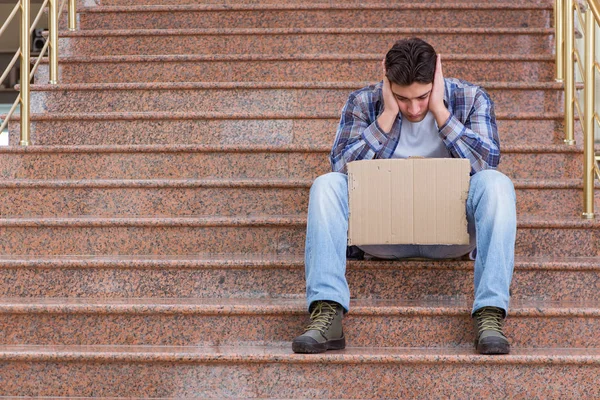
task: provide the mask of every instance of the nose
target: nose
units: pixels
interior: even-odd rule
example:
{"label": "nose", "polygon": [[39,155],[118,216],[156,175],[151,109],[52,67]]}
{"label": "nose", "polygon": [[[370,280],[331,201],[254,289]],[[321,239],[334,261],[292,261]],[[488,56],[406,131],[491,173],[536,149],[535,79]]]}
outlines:
{"label": "nose", "polygon": [[408,109],[409,113],[409,114],[414,116],[419,114],[420,110],[419,109],[419,104],[415,102],[411,102]]}

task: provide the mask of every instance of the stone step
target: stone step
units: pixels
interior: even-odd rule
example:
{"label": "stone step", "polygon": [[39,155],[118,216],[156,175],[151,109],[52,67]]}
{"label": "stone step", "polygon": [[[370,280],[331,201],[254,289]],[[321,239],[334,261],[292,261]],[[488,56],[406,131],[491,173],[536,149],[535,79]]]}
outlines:
{"label": "stone step", "polygon": [[[100,217],[130,217],[154,215],[176,217],[212,215],[233,216],[271,215],[306,215],[311,180],[278,179],[168,180],[105,180],[52,181],[46,180],[5,180],[0,183],[0,216],[4,218],[61,217],[95,216]],[[550,180],[544,181],[514,180],[517,196],[517,212],[530,215],[551,216],[574,216],[580,214],[584,190],[580,180],[568,180]],[[597,193],[596,208],[600,209],[600,193]]]}
{"label": "stone step", "polygon": [[597,348],[581,349],[514,349],[509,356],[482,356],[469,349],[348,348],[342,351],[305,355],[294,354],[288,347],[264,346],[239,347],[105,346],[1,346],[0,351],[0,378],[7,384],[0,388],[0,394],[7,395],[139,397],[302,398],[308,396],[318,398],[343,398],[349,395],[358,398],[451,398],[463,393],[476,398],[517,398],[524,393],[531,397],[554,398],[558,394],[567,398],[594,398],[600,396],[600,390],[595,381],[600,371],[600,352]]}
{"label": "stone step", "polygon": [[[270,82],[293,81],[322,81],[325,75],[331,81],[339,82],[356,81],[376,81],[381,79],[381,54],[302,54],[284,55],[278,54],[200,55],[150,55],[87,57],[63,57],[59,66],[59,81],[67,83],[193,82]],[[554,58],[551,54],[515,55],[462,54],[454,55],[442,56],[445,77],[457,76],[468,81],[544,82],[553,81],[555,72]],[[48,82],[48,65],[45,59],[36,73],[36,81],[43,83]]]}
{"label": "stone step", "polygon": [[509,356],[480,356],[471,349],[348,348],[344,350],[314,355],[294,355],[289,347],[263,346],[247,347],[91,346],[23,346],[0,346],[0,379],[7,383],[0,388],[0,394],[7,396],[76,396],[135,397],[304,398],[308,396],[318,398],[414,398],[450,398],[463,394],[479,398],[517,398],[526,393],[528,397],[539,398],[599,398],[600,390],[596,382],[600,369],[600,352],[597,348],[579,349],[514,349]]}
{"label": "stone step", "polygon": [[[349,0],[343,0],[339,1],[327,0],[311,0],[310,2],[298,0],[204,0],[202,4],[217,4],[221,5],[226,4],[234,5],[249,4],[338,4],[380,4],[425,3],[446,3],[448,0]],[[140,5],[140,0],[80,0],[81,4],[88,7],[99,6],[93,2],[97,2],[104,6],[136,6]],[[199,3],[195,0],[143,0],[144,5],[196,5]],[[524,0],[519,4],[541,4],[550,6],[553,4],[552,0]],[[473,0],[453,0],[452,3],[457,4],[463,3],[467,5],[472,5]],[[498,0],[477,0],[477,3],[496,3]]]}
{"label": "stone step", "polygon": [[[130,299],[24,299],[0,299],[0,320],[4,327],[1,345],[134,345],[157,346],[239,346],[275,344],[285,346],[302,331],[308,320],[305,301],[292,299]],[[471,316],[471,301],[459,299],[423,300],[385,300],[368,299],[351,301],[351,310],[344,319],[344,329],[347,345],[355,347],[472,347],[474,336],[473,322]],[[600,347],[600,337],[596,334],[600,323],[600,304],[596,302],[522,302],[514,300],[504,329],[513,346],[533,348],[579,348]]]}
{"label": "stone step", "polygon": [[[232,114],[242,110],[248,114],[259,115],[268,109],[270,113],[290,114],[295,113],[310,117],[338,114],[346,102],[350,93],[371,83],[359,82],[353,85],[324,82],[318,83],[303,82],[291,83],[232,83],[218,84],[200,83],[84,84],[32,85],[31,112],[40,115],[48,113],[102,113],[119,111],[128,112],[167,112],[190,113],[194,112]],[[562,111],[562,86],[555,83],[524,83],[480,82],[480,86],[486,89],[494,102],[496,111],[509,114],[522,113],[556,113]]]}
{"label": "stone step", "polygon": [[[77,298],[270,298],[305,299],[304,259],[302,254],[287,256],[265,256],[245,254],[226,254],[222,255],[198,254],[187,256],[66,256],[60,257],[28,256],[1,256],[0,261],[0,283],[0,297]],[[473,298],[473,261],[459,260],[440,260],[360,261],[348,260],[346,274],[353,299],[389,299],[402,298],[406,300],[456,298],[468,300]],[[515,269],[511,290],[513,300],[544,301],[597,301],[597,294],[600,289],[600,257],[547,258],[541,257],[515,256]]]}
{"label": "stone step", "polygon": [[80,29],[92,30],[137,29],[183,29],[200,27],[205,28],[310,28],[321,27],[334,28],[347,28],[350,20],[353,27],[391,27],[402,21],[404,26],[413,27],[507,27],[521,28],[526,27],[550,27],[552,18],[552,4],[477,3],[467,4],[459,2],[446,4],[425,4],[421,3],[409,4],[265,4],[238,5],[198,4],[186,6],[155,6],[139,5],[127,7],[108,7],[102,6],[79,9]]}
{"label": "stone step", "polygon": [[[254,115],[242,112],[227,115],[220,113],[102,113],[80,114],[72,113],[32,114],[31,139],[35,145],[70,146],[143,145],[217,145],[234,144],[306,146],[332,146],[340,117],[339,112],[313,117],[296,113],[288,115],[264,112]],[[502,145],[526,143],[545,145],[564,145],[564,135],[563,114],[553,113],[520,113],[510,114],[499,112],[496,116]],[[19,144],[20,126],[18,117],[9,124],[10,144]],[[576,122],[575,129],[577,143],[583,143],[580,125]]]}
{"label": "stone step", "polygon": [[210,29],[185,29],[97,30],[65,31],[60,33],[59,46],[61,56],[164,55],[168,48],[168,54],[265,54],[307,54],[340,53],[344,54],[379,53],[384,54],[396,40],[403,37],[418,36],[429,43],[441,54],[463,53],[480,54],[492,53],[501,54],[508,48],[514,54],[532,54],[551,53],[553,46],[552,42],[553,28],[431,28],[346,28],[310,28]]}
{"label": "stone step", "polygon": [[[165,217],[130,218],[34,218],[0,219],[0,234],[4,239],[0,244],[0,254],[11,255],[188,255],[202,253],[225,254],[234,252],[239,253],[279,255],[298,255],[304,252],[306,217],[281,215],[276,216],[227,217],[219,216],[169,218]],[[600,239],[597,234],[599,222],[595,220],[584,220],[577,216],[549,219],[542,217],[520,215],[515,250],[518,255],[537,256],[584,257],[600,255]]]}
{"label": "stone step", "polygon": [[[331,171],[329,160],[330,147],[253,145],[249,146],[230,145],[204,146],[161,146],[33,146],[26,148],[12,146],[0,148],[0,177],[7,179],[59,180],[122,179],[313,179],[320,175]],[[577,179],[581,177],[582,165],[582,148],[577,146],[553,145],[544,146],[522,145],[504,145],[502,149],[502,156],[499,169],[513,179]]]}

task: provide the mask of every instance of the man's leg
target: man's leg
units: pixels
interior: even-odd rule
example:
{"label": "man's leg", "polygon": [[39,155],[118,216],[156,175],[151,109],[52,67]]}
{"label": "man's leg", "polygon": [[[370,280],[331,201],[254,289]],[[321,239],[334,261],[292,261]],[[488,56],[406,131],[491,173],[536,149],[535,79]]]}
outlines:
{"label": "man's leg", "polygon": [[514,253],[516,233],[516,198],[513,184],[508,177],[495,170],[485,170],[472,175],[467,204],[467,218],[475,223],[476,231],[477,253],[475,263],[474,280],[475,298],[473,306],[473,315],[476,320],[478,332],[478,351],[486,354],[507,353],[509,349],[508,342],[502,332],[502,323],[508,312],[509,300],[509,292],[514,266]]}
{"label": "man's leg", "polygon": [[319,300],[327,300],[336,302],[343,306],[345,310],[349,310],[350,293],[346,278],[346,256],[348,221],[348,197],[347,178],[345,174],[332,172],[318,177],[314,182],[310,191],[305,251],[306,294],[309,308],[312,303]]}
{"label": "man's leg", "polygon": [[345,347],[345,341],[342,330],[341,320],[344,312],[349,310],[350,293],[345,274],[346,270],[346,256],[348,221],[348,198],[347,175],[339,173],[328,173],[317,178],[311,187],[309,201],[305,253],[306,290],[308,307],[311,314],[311,323],[300,336],[294,339],[292,346],[294,352],[305,353],[317,353],[331,349],[340,349]]}

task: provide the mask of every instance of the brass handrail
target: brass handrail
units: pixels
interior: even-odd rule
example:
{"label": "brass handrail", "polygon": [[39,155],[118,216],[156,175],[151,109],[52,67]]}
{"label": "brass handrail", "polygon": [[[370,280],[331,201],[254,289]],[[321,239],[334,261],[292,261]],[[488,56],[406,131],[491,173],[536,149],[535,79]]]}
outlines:
{"label": "brass handrail", "polygon": [[[30,144],[30,82],[38,67],[44,53],[48,50],[49,61],[49,83],[54,84],[58,83],[58,17],[62,12],[67,0],[62,0],[58,7],[59,0],[44,0],[32,25],[30,22],[30,0],[19,0],[5,22],[0,29],[0,35],[4,32],[18,11],[21,10],[20,37],[20,46],[7,68],[0,77],[0,83],[4,81],[20,58],[21,72],[19,89],[20,93],[0,126],[0,133],[5,129],[20,103],[20,144],[26,146]],[[49,21],[49,35],[33,68],[30,63],[30,51],[31,35],[42,16],[46,5],[49,5],[48,15]],[[72,31],[76,29],[76,0],[68,0],[68,28]]]}
{"label": "brass handrail", "polygon": [[[4,80],[8,75],[16,63],[19,58],[21,54],[21,48],[19,47],[16,52],[11,61],[0,78],[0,83],[4,81]],[[35,19],[30,28],[29,35],[33,33],[37,25],[43,14],[44,8],[47,4],[49,0],[44,0],[38,13]],[[7,21],[3,27],[0,31],[0,35],[2,34],[4,29],[8,26],[8,22],[14,17],[13,13],[16,14],[13,10]],[[16,6],[14,10],[18,10],[21,3],[21,1],[19,1]],[[39,53],[43,54],[44,50]]]}
{"label": "brass handrail", "polygon": [[556,73],[555,77],[557,82],[563,82],[564,78],[564,13],[563,0],[555,0],[554,13],[555,40],[556,48],[555,54],[556,62]]}
{"label": "brass handrail", "polygon": [[[574,60],[574,61],[578,68],[581,76],[583,77],[585,76],[584,67],[584,62],[581,61],[581,58],[578,50],[576,49],[575,48],[573,52]],[[583,79],[583,83],[585,84],[585,79]]]}
{"label": "brass handrail", "polygon": [[563,50],[564,55],[562,61],[564,65],[564,92],[565,134],[565,144],[575,145],[574,132],[574,110],[573,101],[575,93],[573,55],[574,29],[574,22],[573,13],[574,11],[573,0],[558,0],[559,6],[563,11],[564,22],[563,23],[563,35],[564,39]]}
{"label": "brass handrail", "polygon": [[585,57],[584,94],[585,119],[584,140],[584,175],[583,179],[584,189],[584,208],[582,216],[589,219],[594,218],[594,181],[595,177],[594,140],[594,121],[593,117],[595,106],[595,70],[594,66],[595,58],[595,18],[589,6],[587,7],[585,15],[585,42],[584,47]]}
{"label": "brass handrail", "polygon": [[19,48],[13,57],[13,58],[4,72],[0,78],[0,83],[3,82],[10,72],[14,66],[21,55],[20,48]]}
{"label": "brass handrail", "polygon": [[21,95],[19,94],[16,99],[8,113],[7,114],[1,126],[0,124],[0,132],[3,132],[7,125],[8,125],[10,118],[13,114],[21,101]]}
{"label": "brass handrail", "polygon": [[576,99],[575,98],[573,103],[577,112],[577,120],[578,120],[582,130],[583,132],[585,128],[584,122],[585,124],[585,117],[584,113],[581,108],[579,101]]}
{"label": "brass handrail", "polygon": [[577,16],[581,29],[585,29],[585,20],[583,14],[582,16],[582,11],[580,6],[578,2],[576,1],[575,0],[574,5],[575,15]]}
{"label": "brass handrail", "polygon": [[[596,177],[600,178],[600,171],[597,164],[598,157],[594,150],[594,129],[595,123],[600,125],[600,118],[595,110],[595,95],[596,71],[600,71],[600,64],[596,61],[595,46],[596,25],[600,23],[600,6],[597,0],[567,0],[555,0],[556,58],[557,62],[556,73],[556,79],[564,81],[565,121],[565,143],[571,145],[575,144],[574,131],[574,111],[576,110],[582,126],[584,140],[583,193],[583,208],[582,217],[590,219],[595,217],[594,210],[594,181]],[[584,57],[583,61],[575,47],[574,21],[576,17],[579,21],[584,40]],[[575,65],[577,63],[584,89],[584,100],[583,111],[575,96]]]}
{"label": "brass handrail", "polygon": [[600,23],[600,7],[595,0],[591,0],[593,1],[588,1],[588,5],[590,8],[592,12],[597,23]]}
{"label": "brass handrail", "polygon": [[30,94],[30,81],[31,77],[30,70],[30,32],[29,28],[30,14],[30,0],[22,0],[22,17],[20,33],[21,31],[21,71],[20,100],[21,104],[20,111],[21,136],[20,145],[27,146],[30,144]]}
{"label": "brass handrail", "polygon": [[11,13],[9,15],[3,26],[0,29],[0,37],[4,31],[5,31],[12,20],[17,13],[20,7],[21,1],[18,1]]}

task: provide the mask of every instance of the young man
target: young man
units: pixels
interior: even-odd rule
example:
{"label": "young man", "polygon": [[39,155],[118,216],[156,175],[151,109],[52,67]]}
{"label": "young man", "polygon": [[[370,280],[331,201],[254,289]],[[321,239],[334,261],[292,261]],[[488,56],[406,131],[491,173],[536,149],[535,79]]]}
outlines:
{"label": "young man", "polygon": [[410,257],[450,258],[476,254],[474,276],[475,298],[472,313],[475,322],[477,351],[483,354],[508,354],[509,344],[502,330],[509,304],[509,288],[513,271],[516,228],[515,191],[510,179],[495,170],[500,160],[499,144],[493,103],[484,90],[472,84],[456,79],[444,79],[440,58],[429,44],[417,38],[398,41],[385,56],[383,82],[352,92],[343,110],[331,156],[332,172],[317,178],[310,191],[305,256],[308,305],[312,323],[292,343],[293,351],[299,353],[317,353],[332,349],[343,349],[345,345],[342,323],[343,314],[349,310],[349,288],[345,277],[348,218],[348,195],[346,165],[349,161],[382,158],[405,158],[410,156],[467,158],[471,163],[471,178],[466,208],[471,244],[464,246],[381,245],[360,247],[368,254],[381,258],[394,259]]}

